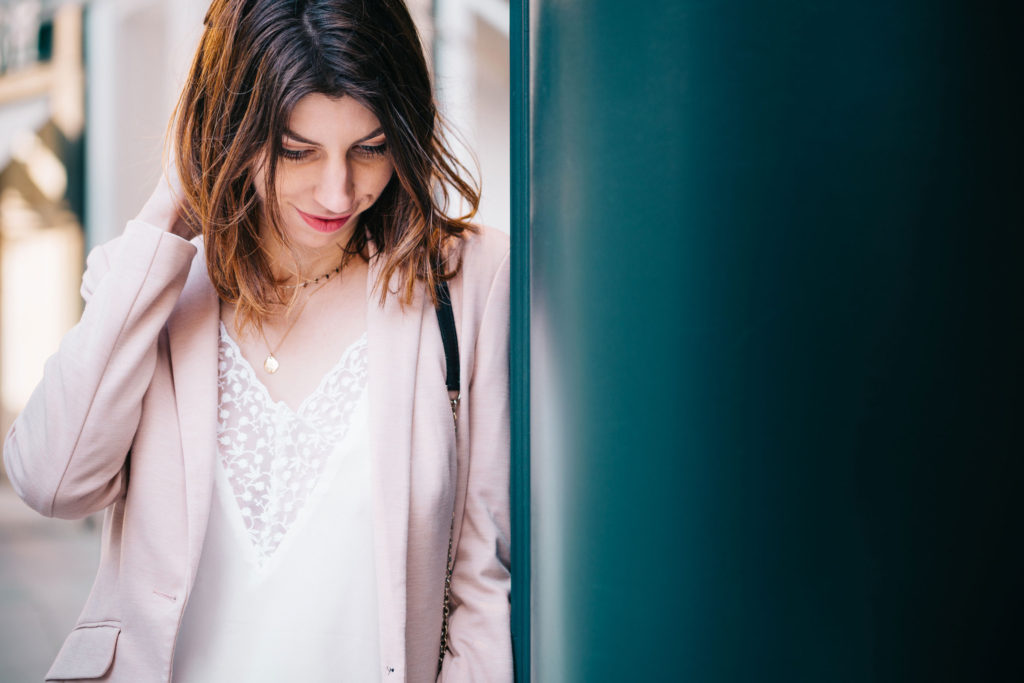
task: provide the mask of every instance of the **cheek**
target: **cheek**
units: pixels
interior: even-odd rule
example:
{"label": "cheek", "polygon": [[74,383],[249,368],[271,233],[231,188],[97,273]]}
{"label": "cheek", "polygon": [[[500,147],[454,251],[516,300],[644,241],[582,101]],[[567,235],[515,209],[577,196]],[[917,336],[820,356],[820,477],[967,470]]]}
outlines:
{"label": "cheek", "polygon": [[[310,183],[303,177],[302,173],[286,167],[283,163],[279,162],[274,183],[274,188],[278,202],[284,201],[287,197],[299,193],[302,187]],[[253,172],[253,187],[260,200],[266,203],[267,191],[266,174],[261,167]]]}
{"label": "cheek", "polygon": [[377,170],[372,179],[370,190],[368,193],[372,195],[375,200],[382,193],[394,174],[394,167],[389,163]]}

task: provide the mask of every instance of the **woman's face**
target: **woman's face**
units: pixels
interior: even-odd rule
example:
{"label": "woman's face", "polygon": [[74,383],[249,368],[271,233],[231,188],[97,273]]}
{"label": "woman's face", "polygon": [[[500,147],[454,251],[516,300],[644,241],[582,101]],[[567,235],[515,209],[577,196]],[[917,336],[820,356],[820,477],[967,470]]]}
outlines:
{"label": "woman's face", "polygon": [[[358,224],[359,215],[373,205],[390,180],[393,170],[384,133],[377,118],[371,111],[351,97],[333,99],[321,94],[311,94],[302,98],[293,109],[282,144],[283,150],[278,161],[276,188],[283,232],[292,245],[304,251],[344,245]],[[255,188],[260,198],[265,200],[266,185],[262,164],[255,176]]]}

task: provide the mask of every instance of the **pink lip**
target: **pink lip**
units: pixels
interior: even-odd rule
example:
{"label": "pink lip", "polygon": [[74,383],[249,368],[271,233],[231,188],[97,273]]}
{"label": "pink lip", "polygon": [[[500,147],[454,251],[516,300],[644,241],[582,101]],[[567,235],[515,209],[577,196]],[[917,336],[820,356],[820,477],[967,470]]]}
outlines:
{"label": "pink lip", "polygon": [[351,216],[351,214],[342,217],[334,218],[324,218],[306,213],[296,208],[297,211],[306,223],[315,230],[322,233],[331,233],[341,229],[347,222]]}

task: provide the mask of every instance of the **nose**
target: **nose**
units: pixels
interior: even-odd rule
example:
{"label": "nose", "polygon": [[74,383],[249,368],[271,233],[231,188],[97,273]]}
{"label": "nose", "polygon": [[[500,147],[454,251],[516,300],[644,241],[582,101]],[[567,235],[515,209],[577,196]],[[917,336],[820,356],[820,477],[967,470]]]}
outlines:
{"label": "nose", "polygon": [[352,208],[353,186],[351,173],[346,159],[340,160],[326,160],[317,178],[313,193],[314,200],[329,213],[342,215],[348,213]]}

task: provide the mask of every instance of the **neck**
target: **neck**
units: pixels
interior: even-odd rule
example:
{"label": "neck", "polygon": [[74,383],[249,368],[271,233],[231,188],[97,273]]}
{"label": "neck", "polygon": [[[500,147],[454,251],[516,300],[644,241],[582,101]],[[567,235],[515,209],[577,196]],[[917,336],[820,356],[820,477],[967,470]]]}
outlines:
{"label": "neck", "polygon": [[315,279],[337,268],[345,256],[344,251],[353,232],[346,226],[346,234],[341,236],[329,245],[318,248],[311,248],[298,245],[286,246],[275,239],[266,240],[266,252],[270,268],[276,280],[285,284],[296,284]]}

